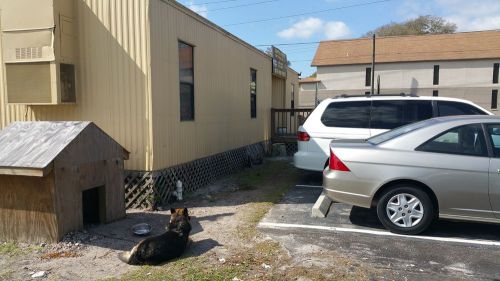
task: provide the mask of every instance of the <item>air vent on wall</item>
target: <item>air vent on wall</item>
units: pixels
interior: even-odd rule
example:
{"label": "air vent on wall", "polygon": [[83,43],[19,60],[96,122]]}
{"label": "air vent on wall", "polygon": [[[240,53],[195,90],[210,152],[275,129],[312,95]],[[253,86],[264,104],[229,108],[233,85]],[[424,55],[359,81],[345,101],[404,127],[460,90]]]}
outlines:
{"label": "air vent on wall", "polygon": [[39,59],[43,58],[42,47],[23,47],[21,48],[17,48],[15,49],[16,53],[16,60],[26,60]]}

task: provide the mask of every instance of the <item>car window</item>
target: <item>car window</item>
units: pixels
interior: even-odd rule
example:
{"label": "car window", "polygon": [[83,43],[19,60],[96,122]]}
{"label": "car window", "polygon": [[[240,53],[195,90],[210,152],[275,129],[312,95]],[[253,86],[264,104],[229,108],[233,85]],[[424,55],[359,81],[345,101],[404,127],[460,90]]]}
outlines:
{"label": "car window", "polygon": [[417,148],[417,150],[422,151],[441,153],[476,156],[486,156],[487,154],[483,131],[480,125],[476,124],[471,125],[467,125],[454,128],[438,135]]}
{"label": "car window", "polygon": [[438,108],[439,116],[465,115],[487,115],[486,113],[479,109],[469,104],[458,102],[442,101],[438,101]]}
{"label": "car window", "polygon": [[431,118],[433,117],[432,105],[431,101],[401,100],[377,100],[372,103],[371,121],[370,126],[373,129],[392,129],[411,123]]}
{"label": "car window", "polygon": [[500,124],[496,124],[494,125],[488,125],[487,127],[488,135],[490,138],[491,143],[493,147],[494,156],[498,158],[500,158]]}
{"label": "car window", "polygon": [[429,119],[427,120],[426,120],[410,124],[394,129],[367,139],[367,143],[368,142],[372,144],[377,145],[403,135],[420,129],[424,127],[429,126],[438,122],[436,119]]}
{"label": "car window", "polygon": [[323,114],[321,118],[321,122],[326,126],[331,127],[356,128],[369,128],[369,123],[370,109],[371,101],[353,101],[351,102],[333,102],[328,105]]}

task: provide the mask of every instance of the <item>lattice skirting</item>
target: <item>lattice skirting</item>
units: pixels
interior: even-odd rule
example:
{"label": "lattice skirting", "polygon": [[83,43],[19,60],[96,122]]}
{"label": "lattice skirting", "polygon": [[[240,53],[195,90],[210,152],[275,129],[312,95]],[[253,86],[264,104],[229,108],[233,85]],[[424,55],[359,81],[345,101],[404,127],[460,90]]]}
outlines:
{"label": "lattice skirting", "polygon": [[206,186],[222,176],[228,175],[238,170],[262,162],[264,154],[268,153],[269,144],[266,141],[225,152],[169,168],[159,171],[126,171],[125,182],[126,208],[150,208],[153,206],[169,202],[178,180],[182,181],[184,193],[190,192]]}

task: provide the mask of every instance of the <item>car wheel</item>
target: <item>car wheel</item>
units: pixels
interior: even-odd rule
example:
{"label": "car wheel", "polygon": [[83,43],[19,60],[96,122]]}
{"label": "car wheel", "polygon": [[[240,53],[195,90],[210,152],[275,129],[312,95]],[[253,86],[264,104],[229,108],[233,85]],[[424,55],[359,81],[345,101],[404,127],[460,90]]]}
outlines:
{"label": "car wheel", "polygon": [[435,212],[433,204],[428,194],[422,190],[414,186],[408,185],[398,185],[384,193],[381,197],[377,205],[377,213],[380,220],[383,225],[392,232],[400,234],[404,234],[411,235],[418,234],[426,230],[432,223],[435,217]]}

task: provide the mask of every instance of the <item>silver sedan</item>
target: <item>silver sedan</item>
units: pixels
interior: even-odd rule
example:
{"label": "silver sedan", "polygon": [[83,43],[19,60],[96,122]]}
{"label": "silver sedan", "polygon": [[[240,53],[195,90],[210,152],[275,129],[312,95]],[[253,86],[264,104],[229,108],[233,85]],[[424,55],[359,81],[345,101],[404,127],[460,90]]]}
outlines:
{"label": "silver sedan", "polygon": [[378,216],[383,225],[393,232],[403,234],[418,234],[425,230],[438,218],[500,223],[500,117],[492,116],[455,116],[451,117],[436,118],[412,124],[389,131],[366,140],[350,141],[333,141],[330,146],[331,153],[328,167],[324,170],[323,185],[325,192],[332,200],[367,208],[376,207]]}

